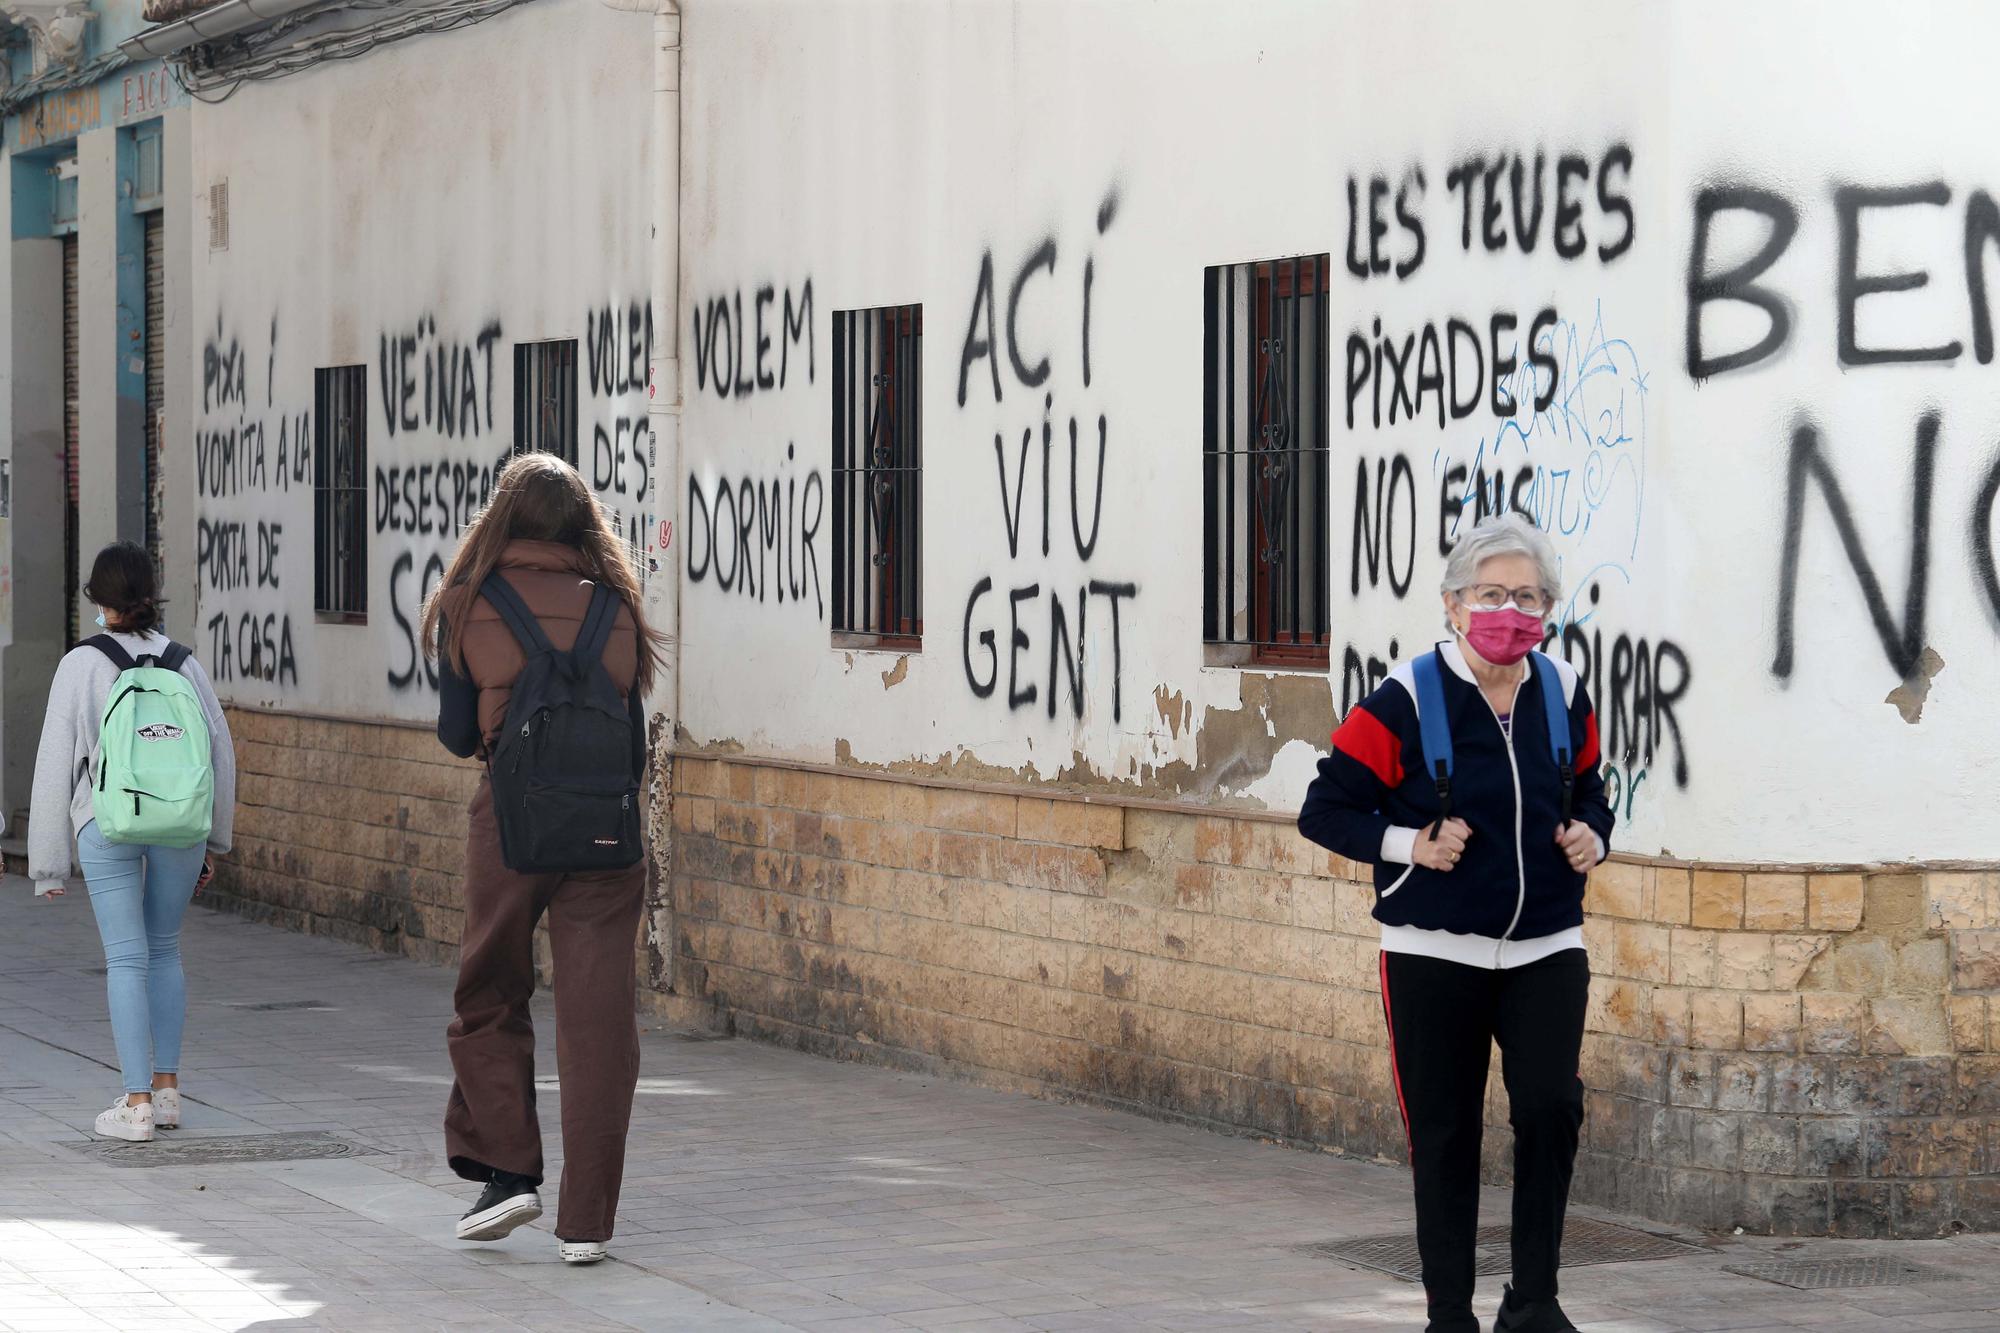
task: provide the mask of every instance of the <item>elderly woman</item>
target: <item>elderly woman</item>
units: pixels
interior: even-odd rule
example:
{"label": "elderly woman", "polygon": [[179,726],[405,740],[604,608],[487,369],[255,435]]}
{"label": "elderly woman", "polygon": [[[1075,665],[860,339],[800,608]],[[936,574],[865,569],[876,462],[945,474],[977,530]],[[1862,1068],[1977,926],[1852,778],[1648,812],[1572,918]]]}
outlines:
{"label": "elderly woman", "polygon": [[1498,1041],[1515,1140],[1511,1283],[1500,1308],[1497,1333],[1556,1333],[1574,1328],[1557,1303],[1558,1254],[1582,1115],[1579,1058],[1589,978],[1581,931],[1585,874],[1605,857],[1613,821],[1598,771],[1598,728],[1582,683],[1568,664],[1535,651],[1559,592],[1557,564],[1547,537],[1523,517],[1510,515],[1483,520],[1457,543],[1441,589],[1452,637],[1410,662],[1346,715],[1307,795],[1298,823],[1303,836],[1352,860],[1373,863],[1381,937],[1380,971],[1394,1079],[1409,1141],[1416,1200],[1417,1234],[1432,1333],[1474,1333],[1482,1327],[1472,1311],[1484,1091],[1491,1043]]}

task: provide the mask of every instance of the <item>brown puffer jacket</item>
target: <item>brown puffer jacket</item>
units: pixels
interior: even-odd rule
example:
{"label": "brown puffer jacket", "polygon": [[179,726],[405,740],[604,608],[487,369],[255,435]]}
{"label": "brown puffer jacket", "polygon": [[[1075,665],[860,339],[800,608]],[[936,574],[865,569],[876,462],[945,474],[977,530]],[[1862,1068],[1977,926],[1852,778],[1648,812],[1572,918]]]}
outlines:
{"label": "brown puffer jacket", "polygon": [[[584,563],[580,550],[560,543],[516,540],[507,546],[497,567],[533,612],[554,648],[565,651],[573,647],[595,588],[583,574]],[[525,655],[495,608],[483,596],[473,599],[464,631],[463,652],[470,683],[476,691],[476,711],[480,753],[489,751],[504,725],[513,684],[525,664]],[[629,699],[637,669],[637,628],[630,608],[622,605],[601,660],[622,695]]]}

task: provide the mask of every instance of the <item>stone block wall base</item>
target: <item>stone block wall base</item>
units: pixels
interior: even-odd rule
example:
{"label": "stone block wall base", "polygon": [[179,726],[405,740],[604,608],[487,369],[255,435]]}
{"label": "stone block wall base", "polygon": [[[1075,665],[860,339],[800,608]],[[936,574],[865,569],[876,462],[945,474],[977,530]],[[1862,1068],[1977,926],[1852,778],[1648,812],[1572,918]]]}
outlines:
{"label": "stone block wall base", "polygon": [[[676,762],[671,896],[675,985],[689,1014],[707,1007],[738,1033],[825,1054],[1127,1109],[1190,1123],[1397,1161],[1407,1154],[1385,1047],[1367,870],[1304,843],[1287,820],[689,754]],[[1615,861],[1592,876],[1586,930],[1594,977],[1582,1067],[1588,1111],[1573,1197],[1667,1223],[1788,1235],[1925,1236],[2000,1228],[2000,1029],[2000,874],[1903,868],[1835,874]],[[1504,1182],[1511,1153],[1495,1052],[1485,1171]]]}
{"label": "stone block wall base", "polygon": [[[468,804],[480,779],[480,765],[450,757],[427,727],[228,709],[239,769],[235,845],[198,903],[304,933],[323,935],[437,965],[456,965],[462,926],[462,884]],[[543,986],[552,982],[546,926],[536,939],[537,972]]]}
{"label": "stone block wall base", "polygon": [[[634,941],[639,976],[672,976],[672,991],[647,991],[641,1009],[677,1027],[734,1033],[821,1053],[1390,1161],[1406,1156],[1381,1025],[1375,931],[1365,870],[1307,845],[1284,818],[825,770],[695,753],[675,763],[670,844],[673,874],[650,918],[666,957]],[[1822,873],[1619,861],[1592,875],[1585,932],[1594,974],[1582,1065],[1587,1113],[1573,1197],[1668,1223],[1789,1235],[1928,1236],[2000,1226],[2000,871],[1906,867]],[[259,920],[448,966],[459,945],[465,812],[479,769],[445,756],[427,729],[232,710],[241,777],[236,848],[201,901]],[[1490,1081],[1485,1173],[1504,1182],[1511,1154],[1498,1068]]]}

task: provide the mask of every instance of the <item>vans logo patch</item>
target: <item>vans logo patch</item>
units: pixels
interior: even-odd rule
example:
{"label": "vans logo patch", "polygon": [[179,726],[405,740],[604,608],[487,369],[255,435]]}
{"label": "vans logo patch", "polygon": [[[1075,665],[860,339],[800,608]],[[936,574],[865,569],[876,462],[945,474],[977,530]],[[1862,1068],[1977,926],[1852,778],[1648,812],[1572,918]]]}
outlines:
{"label": "vans logo patch", "polygon": [[137,729],[137,734],[141,739],[150,741],[180,740],[185,734],[183,728],[169,723],[155,723]]}

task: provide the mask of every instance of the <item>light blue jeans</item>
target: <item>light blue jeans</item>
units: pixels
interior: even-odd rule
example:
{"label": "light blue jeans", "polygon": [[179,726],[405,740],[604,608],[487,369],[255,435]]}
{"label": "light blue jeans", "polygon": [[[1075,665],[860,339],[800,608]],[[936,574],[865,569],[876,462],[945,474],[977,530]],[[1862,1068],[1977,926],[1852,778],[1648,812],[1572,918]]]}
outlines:
{"label": "light blue jeans", "polygon": [[154,1073],[178,1073],[185,1017],[186,989],[179,939],[183,917],[193,895],[206,852],[202,845],[187,849],[109,843],[102,838],[93,820],[78,835],[78,854],[105,951],[109,1010],[121,1074],[127,1093],[150,1092]]}

